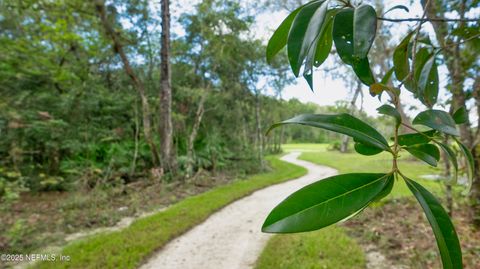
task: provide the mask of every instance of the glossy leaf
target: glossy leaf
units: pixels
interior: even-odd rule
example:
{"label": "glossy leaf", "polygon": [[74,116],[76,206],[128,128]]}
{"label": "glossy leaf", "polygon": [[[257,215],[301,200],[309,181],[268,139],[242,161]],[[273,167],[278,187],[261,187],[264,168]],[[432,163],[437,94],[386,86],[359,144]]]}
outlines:
{"label": "glossy leaf", "polygon": [[387,151],[391,151],[387,141],[378,131],[366,123],[357,118],[345,113],[341,114],[328,115],[320,114],[306,114],[300,115],[288,120],[272,125],[267,132],[267,134],[274,128],[287,124],[298,124],[321,128],[340,133],[350,136],[357,141],[369,146],[378,148]]}
{"label": "glossy leaf", "polygon": [[466,169],[468,181],[468,189],[470,189],[472,185],[473,181],[475,165],[473,156],[470,150],[462,143],[456,138],[454,138],[456,142],[459,146],[465,158],[467,167]]}
{"label": "glossy leaf", "polygon": [[414,119],[412,123],[415,124],[424,125],[436,130],[450,135],[459,136],[459,133],[455,126],[455,123],[451,116],[445,111],[431,109],[422,112],[417,115]]}
{"label": "glossy leaf", "polygon": [[396,77],[400,81],[404,80],[406,78],[410,71],[410,67],[408,55],[408,45],[414,32],[412,31],[404,38],[396,48],[393,55],[394,68]]}
{"label": "glossy leaf", "polygon": [[315,67],[319,67],[327,58],[331,50],[333,42],[332,32],[333,26],[333,21],[335,14],[339,11],[331,9],[327,11],[325,22],[322,27],[323,27],[321,33],[317,46],[315,55],[314,64]]}
{"label": "glossy leaf", "polygon": [[350,8],[344,9],[338,12],[334,19],[332,36],[338,55],[344,63],[351,65],[355,73],[362,83],[368,86],[376,82],[371,70],[368,59],[367,57],[363,58],[354,57],[353,52],[354,48],[353,41],[353,32],[354,10]]}
{"label": "glossy leaf", "polygon": [[354,10],[350,8],[341,10],[337,13],[334,19],[332,36],[335,44],[336,50],[339,56],[343,62],[349,65],[353,65],[353,18]]}
{"label": "glossy leaf", "polygon": [[315,48],[316,42],[318,39],[325,17],[327,9],[328,1],[314,1],[307,4],[299,11],[292,24],[291,29],[288,35],[287,48],[288,56],[291,67],[296,77],[298,77],[300,69],[311,47]]}
{"label": "glossy leaf", "polygon": [[436,167],[438,162],[440,158],[440,154],[439,150],[435,145],[429,144],[419,144],[417,145],[409,146],[404,148],[409,152],[409,153],[421,160],[432,166]]}
{"label": "glossy leaf", "polygon": [[439,202],[431,193],[419,184],[407,178],[405,178],[408,187],[415,196],[422,207],[434,233],[440,253],[443,266],[444,269],[458,269],[463,268],[461,248],[458,237],[453,224],[448,215]]}
{"label": "glossy leaf", "polygon": [[380,149],[376,147],[369,146],[359,142],[355,142],[354,144],[354,148],[357,153],[368,156],[375,155],[380,153],[383,152],[383,149]]}
{"label": "glossy leaf", "polygon": [[401,117],[400,113],[392,106],[385,104],[378,108],[377,109],[378,113],[390,116],[394,118],[395,118],[397,127],[400,125],[402,120]]}
{"label": "glossy leaf", "polygon": [[271,63],[274,57],[282,48],[286,46],[288,38],[288,34],[295,17],[303,6],[301,6],[288,15],[276,30],[272,36],[269,40],[267,47],[266,53],[267,63]]}
{"label": "glossy leaf", "polygon": [[432,56],[432,54],[427,48],[423,47],[418,50],[415,56],[414,69],[415,87],[415,91],[417,91],[418,84],[420,77],[422,71],[424,66]]}
{"label": "glossy leaf", "polygon": [[373,201],[375,202],[379,201],[390,194],[393,188],[395,179],[393,175],[392,177],[389,178],[385,186],[379,194],[375,197]]}
{"label": "glossy leaf", "polygon": [[393,176],[392,174],[355,173],[357,174],[349,174],[339,175],[320,180],[297,191],[288,197],[273,209],[263,224],[262,231],[273,233],[289,233],[311,231],[319,229],[328,226],[346,218],[360,210],[369,204],[384,188]]}
{"label": "glossy leaf", "polygon": [[456,124],[462,124],[467,122],[468,120],[468,113],[465,107],[466,106],[462,106],[454,112],[453,117],[454,120]]}
{"label": "glossy leaf", "polygon": [[360,60],[355,59],[353,64],[352,67],[355,73],[362,83],[368,86],[369,86],[375,83],[375,79],[371,70],[368,58],[364,58]]}
{"label": "glossy leaf", "polygon": [[399,145],[404,146],[408,146],[420,144],[424,144],[429,143],[432,139],[432,137],[436,134],[436,130],[431,130],[426,132],[407,134],[399,135],[398,137],[398,141]]}
{"label": "glossy leaf", "polygon": [[[336,9],[333,9],[326,12],[324,22],[322,23],[321,30],[318,37],[315,39],[309,48],[305,61],[303,75],[312,91],[314,90],[313,85],[313,66],[319,66],[325,61],[329,54],[331,49],[332,41],[331,33],[333,25],[333,20],[334,16],[337,11]],[[324,5],[326,6],[329,3],[325,1]]]}
{"label": "glossy leaf", "polygon": [[455,153],[449,146],[445,144],[440,142],[436,142],[442,149],[446,153],[447,157],[451,163],[454,169],[454,173],[453,180],[454,181],[456,182],[458,177],[458,163],[457,158]]}
{"label": "glossy leaf", "polygon": [[361,59],[366,58],[369,51],[373,43],[376,34],[377,24],[377,16],[374,8],[369,5],[363,4],[354,10],[353,31],[353,54],[355,58]]}
{"label": "glossy leaf", "polygon": [[430,57],[423,66],[421,70],[418,78],[418,82],[417,95],[420,99],[426,106],[431,107],[436,103],[438,95],[439,87],[439,81],[437,66],[435,62],[435,57],[431,56]]}

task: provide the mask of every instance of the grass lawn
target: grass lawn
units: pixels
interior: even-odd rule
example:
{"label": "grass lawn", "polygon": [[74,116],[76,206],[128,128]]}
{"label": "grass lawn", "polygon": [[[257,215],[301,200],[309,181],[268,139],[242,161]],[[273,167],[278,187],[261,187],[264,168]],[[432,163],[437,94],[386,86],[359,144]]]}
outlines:
{"label": "grass lawn", "polygon": [[[383,153],[372,156],[366,156],[355,153],[342,153],[335,151],[321,151],[319,152],[303,152],[300,159],[314,163],[328,166],[337,169],[340,174],[358,172],[389,172],[392,166],[390,153]],[[399,168],[405,175],[421,184],[431,191],[438,195],[443,195],[443,182],[421,179],[422,175],[440,174],[441,169],[432,167],[419,161],[412,160],[408,153],[404,152],[399,161]],[[397,180],[391,193],[388,198],[398,198],[412,195],[403,180]]]}
{"label": "grass lawn", "polygon": [[329,145],[327,144],[310,144],[307,143],[303,144],[283,144],[282,147],[283,151],[287,152],[296,151],[308,152],[311,151],[316,152],[320,151],[322,152],[327,151],[327,149]]}
{"label": "grass lawn", "polygon": [[[325,268],[329,269],[342,268],[366,268],[365,255],[356,241],[347,236],[343,228],[334,225],[321,230],[307,233],[276,235],[270,239],[256,264],[256,269],[271,269],[276,268],[280,269],[299,268]],[[283,146],[285,151],[302,151],[300,159],[314,163],[329,166],[336,169],[341,173],[364,172],[387,172],[391,170],[391,159],[388,153],[371,156],[365,156],[355,153],[343,153],[327,150],[327,145],[323,144],[288,144]],[[440,182],[419,179],[421,175],[438,174],[440,169],[431,167],[420,162],[409,159],[406,152],[401,158],[399,165],[404,174],[416,180],[430,190],[438,195],[443,194],[443,186]],[[403,180],[397,180],[392,191],[387,199],[399,198],[411,195]],[[381,202],[375,205],[380,206]]]}
{"label": "grass lawn", "polygon": [[288,234],[272,237],[257,262],[256,269],[297,269],[301,268],[318,269],[364,269],[366,263],[363,251],[359,245],[352,239],[347,236],[341,227],[331,226],[330,227],[314,232],[295,234]]}
{"label": "grass lawn", "polygon": [[66,246],[60,254],[71,256],[71,262],[47,262],[35,264],[34,268],[79,268],[83,269],[92,268],[136,268],[147,257],[170,241],[206,219],[211,214],[228,204],[261,188],[302,176],[307,172],[304,168],[282,161],[275,157],[267,157],[274,171],[253,176],[245,180],[240,180],[224,186],[219,187],[199,195],[188,198],[157,214],[137,220],[128,227],[120,231],[95,235],[86,239],[74,242]]}

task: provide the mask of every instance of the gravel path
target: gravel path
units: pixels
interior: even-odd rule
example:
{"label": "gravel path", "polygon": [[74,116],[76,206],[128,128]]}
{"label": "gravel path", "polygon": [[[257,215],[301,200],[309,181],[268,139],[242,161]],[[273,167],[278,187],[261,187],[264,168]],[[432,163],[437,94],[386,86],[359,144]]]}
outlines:
{"label": "gravel path", "polygon": [[264,247],[270,235],[261,233],[261,225],[271,209],[294,191],[319,179],[337,174],[334,169],[313,164],[309,162],[298,160],[299,152],[294,152],[284,156],[282,160],[302,166],[308,169],[308,173],[304,176],[294,180],[264,188],[227,206],[209,217],[206,221],[169,243],[142,266],[142,269],[152,268],[165,269],[201,269],[205,268],[212,269],[237,269],[252,268],[257,258]]}

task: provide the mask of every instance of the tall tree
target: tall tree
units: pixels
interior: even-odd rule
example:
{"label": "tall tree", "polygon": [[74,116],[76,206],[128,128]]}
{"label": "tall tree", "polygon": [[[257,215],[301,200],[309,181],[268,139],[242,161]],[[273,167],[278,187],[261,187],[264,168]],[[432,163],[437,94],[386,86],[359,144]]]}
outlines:
{"label": "tall tree", "polygon": [[161,86],[160,93],[160,129],[162,165],[164,169],[170,171],[175,169],[175,164],[173,148],[173,136],[172,113],[172,92],[171,79],[170,56],[170,0],[162,0],[161,3],[162,30],[161,39],[161,67],[160,82]]}
{"label": "tall tree", "polygon": [[130,79],[133,86],[140,96],[142,107],[142,114],[143,128],[145,139],[150,148],[153,162],[155,166],[159,165],[158,151],[152,137],[152,127],[149,102],[145,92],[145,87],[143,83],[135,73],[126,54],[119,34],[114,29],[107,15],[105,7],[105,0],[96,0],[95,3],[96,10],[106,34],[112,39],[114,52],[120,56],[125,72]]}

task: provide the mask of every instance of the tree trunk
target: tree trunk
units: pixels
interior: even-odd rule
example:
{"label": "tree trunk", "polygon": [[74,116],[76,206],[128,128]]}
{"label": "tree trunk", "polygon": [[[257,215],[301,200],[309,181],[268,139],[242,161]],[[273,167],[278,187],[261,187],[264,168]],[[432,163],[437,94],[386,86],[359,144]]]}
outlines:
{"label": "tree trunk", "polygon": [[133,176],[135,172],[136,168],[136,163],[138,155],[139,141],[139,124],[138,115],[137,100],[135,100],[134,107],[135,126],[134,135],[135,146],[134,147],[134,153],[131,166],[130,172],[130,176]]}
{"label": "tree trunk", "polygon": [[[357,86],[354,93],[353,97],[350,103],[349,112],[350,114],[354,114],[355,108],[355,104],[359,95],[360,95],[362,89],[362,85],[361,81],[357,80]],[[344,135],[342,141],[340,149],[340,152],[345,153],[348,151],[349,136]]]}
{"label": "tree trunk", "polygon": [[162,166],[165,171],[171,171],[175,170],[175,163],[172,149],[173,147],[173,137],[172,112],[172,98],[171,79],[170,56],[170,8],[169,10],[170,0],[162,0],[161,3],[162,30],[161,39],[161,69],[160,82],[161,86],[160,95],[160,128],[161,150],[161,154]]}
{"label": "tree trunk", "polygon": [[192,176],[193,172],[194,154],[194,143],[198,133],[204,112],[204,104],[206,100],[207,95],[207,91],[203,93],[199,102],[195,116],[194,123],[192,127],[192,130],[188,139],[187,146],[187,168],[186,166],[187,174],[187,178],[191,176]]}
{"label": "tree trunk", "polygon": [[260,92],[256,91],[255,96],[255,109],[256,129],[256,143],[258,151],[258,159],[259,159],[262,170],[263,170],[264,166],[263,153],[263,137],[261,131],[261,107],[259,93]]}
{"label": "tree trunk", "polygon": [[159,164],[158,152],[152,136],[152,128],[150,118],[150,110],[148,100],[145,94],[145,87],[141,80],[137,77],[130,64],[129,60],[124,52],[123,45],[120,40],[118,33],[114,30],[107,17],[104,0],[97,0],[95,3],[96,10],[106,34],[112,39],[114,52],[120,56],[125,71],[139,95],[141,100],[142,108],[142,119],[144,135],[146,141],[150,148],[153,163],[156,168]]}
{"label": "tree trunk", "polygon": [[[471,200],[473,221],[476,226],[480,228],[480,151],[479,147],[480,131],[480,117],[478,117],[477,122],[477,129],[474,138],[472,149],[472,154],[474,158],[475,169],[471,192]],[[473,88],[474,88],[473,95],[477,112],[477,115],[480,115],[480,75],[475,80]]]}

